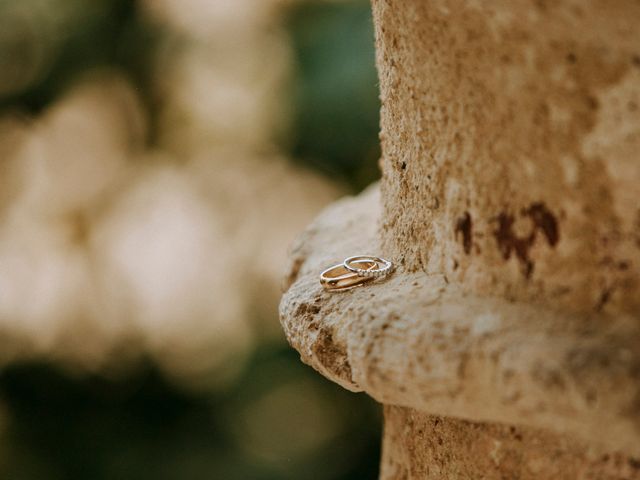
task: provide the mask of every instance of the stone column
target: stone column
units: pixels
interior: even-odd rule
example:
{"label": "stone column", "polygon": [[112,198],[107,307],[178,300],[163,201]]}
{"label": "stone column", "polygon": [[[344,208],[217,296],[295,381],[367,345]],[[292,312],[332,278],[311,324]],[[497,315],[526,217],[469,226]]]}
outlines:
{"label": "stone column", "polygon": [[[441,0],[373,0],[381,94],[382,185],[332,206],[316,220],[294,245],[287,289],[281,304],[281,320],[290,343],[300,351],[303,360],[348,389],[366,392],[386,406],[382,479],[502,478],[575,479],[640,478],[640,373],[640,26],[640,3],[631,0],[483,1]],[[381,254],[395,261],[399,268],[388,281],[341,294],[324,293],[316,279],[321,269],[347,256],[361,253]]]}

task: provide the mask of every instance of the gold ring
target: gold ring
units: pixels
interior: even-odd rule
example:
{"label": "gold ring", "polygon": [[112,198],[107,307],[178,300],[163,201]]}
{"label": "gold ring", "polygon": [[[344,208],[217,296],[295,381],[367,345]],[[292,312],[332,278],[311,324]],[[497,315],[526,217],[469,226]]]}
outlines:
{"label": "gold ring", "polygon": [[[373,278],[361,276],[349,270],[345,267],[344,262],[325,269],[320,275],[320,282],[325,290],[332,291],[346,291],[360,286],[374,279]],[[378,264],[374,261],[365,260],[353,262],[363,266],[365,270],[376,268]]]}

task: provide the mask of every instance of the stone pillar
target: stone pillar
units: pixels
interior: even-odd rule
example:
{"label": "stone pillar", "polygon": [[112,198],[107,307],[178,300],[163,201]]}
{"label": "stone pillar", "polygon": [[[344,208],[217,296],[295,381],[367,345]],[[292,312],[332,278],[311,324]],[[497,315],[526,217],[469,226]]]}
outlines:
{"label": "stone pillar", "polygon": [[[385,405],[385,432],[381,479],[463,478],[600,479],[640,478],[640,119],[640,3],[629,0],[487,1],[437,0],[373,0],[381,94],[382,185],[329,207],[301,237],[292,250],[287,289],[281,304],[281,320],[289,341],[307,362],[330,379],[354,391],[364,391]],[[387,281],[340,294],[325,293],[316,279],[321,270],[344,257],[362,253],[382,254],[398,263],[398,271]]]}
{"label": "stone pillar", "polygon": [[573,311],[638,313],[640,306],[640,3],[629,0],[484,1],[448,0],[374,0],[382,105],[383,187],[384,205],[382,236],[385,249],[412,271],[441,272],[471,292],[548,305]]}

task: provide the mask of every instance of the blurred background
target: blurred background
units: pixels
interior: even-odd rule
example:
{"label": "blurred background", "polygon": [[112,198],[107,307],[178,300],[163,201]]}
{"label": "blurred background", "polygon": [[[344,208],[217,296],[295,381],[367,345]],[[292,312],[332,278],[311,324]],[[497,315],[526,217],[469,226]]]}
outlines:
{"label": "blurred background", "polygon": [[0,478],[9,480],[138,479],[376,479],[379,458],[380,412],[366,396],[347,393],[304,365],[286,343],[278,323],[277,307],[288,245],[324,206],[340,196],[361,190],[378,176],[378,101],[369,0],[0,0]]}

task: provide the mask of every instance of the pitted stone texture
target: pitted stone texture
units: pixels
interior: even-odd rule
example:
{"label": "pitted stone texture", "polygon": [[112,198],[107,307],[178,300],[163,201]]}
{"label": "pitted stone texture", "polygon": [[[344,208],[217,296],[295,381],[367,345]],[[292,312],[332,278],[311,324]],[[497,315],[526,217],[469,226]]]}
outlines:
{"label": "pitted stone texture", "polygon": [[[640,456],[640,139],[640,2],[635,1],[581,0],[372,0],[381,91],[382,195],[373,190],[329,208],[303,235],[294,250],[287,291],[281,303],[281,320],[288,338],[306,362],[346,388],[364,391],[387,406],[383,478],[564,478],[589,479],[638,478],[638,461],[611,451]],[[389,280],[339,294],[324,293],[317,279],[321,270],[349,255],[379,254],[400,264]],[[441,432],[425,433],[431,419],[421,412],[442,415]]]}
{"label": "pitted stone texture", "polygon": [[[290,259],[284,286],[285,294],[280,304],[280,319],[289,343],[300,352],[303,361],[311,365],[324,375],[348,389],[356,391],[361,390],[351,376],[351,368],[346,352],[347,335],[349,316],[325,318],[325,312],[336,311],[336,301],[345,312],[356,311],[363,315],[367,313],[367,305],[360,305],[361,297],[350,295],[353,291],[330,293],[324,291],[319,282],[319,273],[332,265],[340,263],[347,257],[357,254],[378,254],[379,248],[377,240],[378,219],[380,214],[380,199],[378,186],[372,186],[356,200],[348,198],[335,203],[327,209],[308,227],[291,248]],[[321,249],[318,242],[322,242]]]}
{"label": "pitted stone texture", "polygon": [[489,479],[546,480],[574,479],[579,480],[630,480],[640,479],[640,461],[616,454],[598,452],[591,449],[585,444],[565,437],[534,429],[493,424],[481,424],[441,417],[427,415],[408,408],[386,406],[385,411],[385,428],[381,480],[440,480],[447,479],[466,480]]}
{"label": "pitted stone texture", "polygon": [[378,253],[386,257],[387,252],[380,251],[376,234],[378,194],[375,188],[354,199],[344,200],[327,209],[304,233],[293,250],[291,284],[280,305],[281,321],[289,341],[301,354],[302,359],[332,380],[351,390],[363,390],[382,403],[405,406],[430,413],[474,420],[526,425],[574,435],[611,449],[621,449],[640,456],[640,334],[637,319],[631,316],[606,317],[602,314],[567,314],[548,308],[466,293],[444,275],[430,275],[401,267],[385,281],[342,293],[325,293],[319,282],[319,272],[353,253]]}
{"label": "pitted stone texture", "polygon": [[565,0],[559,1],[507,0],[373,0],[382,105],[381,116],[383,214],[382,240],[386,252],[403,263],[408,271],[445,273],[452,282],[463,284],[465,291],[545,304],[575,312],[639,313],[640,309],[640,40],[640,3],[632,0]]}

